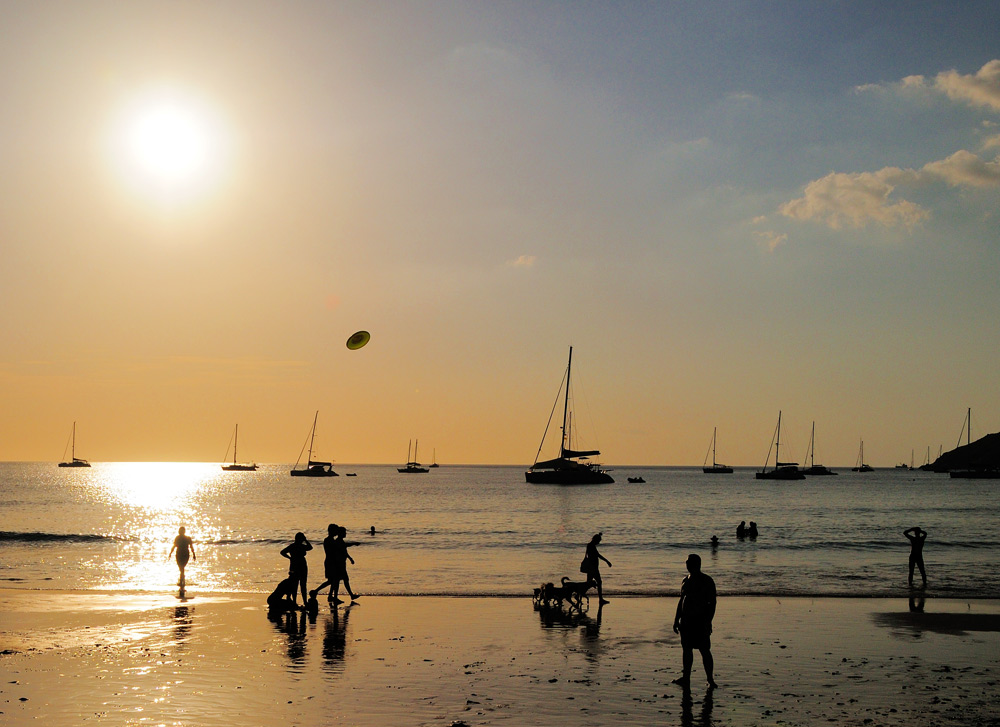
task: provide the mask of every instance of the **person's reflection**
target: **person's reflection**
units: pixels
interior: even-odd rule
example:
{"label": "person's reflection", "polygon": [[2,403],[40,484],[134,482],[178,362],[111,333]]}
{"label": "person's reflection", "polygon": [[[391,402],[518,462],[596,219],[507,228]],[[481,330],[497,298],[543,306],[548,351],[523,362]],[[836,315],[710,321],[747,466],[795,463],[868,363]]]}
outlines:
{"label": "person's reflection", "polygon": [[681,723],[682,727],[712,727],[713,695],[714,689],[709,687],[706,691],[702,701],[700,714],[697,723],[695,720],[693,708],[694,705],[690,688],[684,688],[681,701],[682,713]]}
{"label": "person's reflection", "polygon": [[335,607],[331,608],[330,616],[325,622],[325,627],[322,644],[322,657],[325,670],[331,673],[342,673],[344,666],[344,661],[346,650],[348,618],[353,604],[340,611]]}
{"label": "person's reflection", "polygon": [[923,613],[925,606],[925,597],[921,595],[920,596],[911,594],[909,598],[909,608],[910,612],[919,613]]}
{"label": "person's reflection", "polygon": [[587,615],[582,616],[579,623],[582,628],[580,632],[581,643],[586,650],[586,657],[589,661],[597,663],[599,656],[604,652],[603,643],[600,638],[600,634],[602,619],[603,604],[599,604],[596,615],[592,618]]}
{"label": "person's reflection", "polygon": [[178,606],[174,608],[173,636],[174,640],[179,646],[184,644],[190,636],[193,623],[192,612],[194,610],[186,606]]}
{"label": "person's reflection", "polygon": [[279,613],[269,612],[268,617],[279,631],[285,634],[287,638],[287,653],[290,668],[297,671],[304,662],[306,653],[306,641],[305,637],[306,631],[307,613],[291,610],[285,613]]}

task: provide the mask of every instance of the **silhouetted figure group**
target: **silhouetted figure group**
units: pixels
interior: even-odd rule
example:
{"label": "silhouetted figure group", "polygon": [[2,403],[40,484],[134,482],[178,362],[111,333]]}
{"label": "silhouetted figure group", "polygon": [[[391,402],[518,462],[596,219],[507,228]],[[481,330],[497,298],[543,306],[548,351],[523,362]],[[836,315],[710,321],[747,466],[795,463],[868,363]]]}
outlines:
{"label": "silhouetted figure group", "polygon": [[278,613],[299,608],[297,598],[300,592],[302,597],[302,607],[313,616],[318,610],[317,596],[323,588],[330,587],[328,601],[337,604],[344,602],[339,598],[340,583],[354,602],[359,596],[352,591],[347,571],[347,561],[355,562],[348,552],[348,544],[345,539],[347,529],[332,523],[328,526],[328,535],[323,542],[325,555],[324,570],[325,580],[316,588],[310,591],[307,586],[308,570],[306,554],[314,548],[302,532],[297,533],[293,542],[281,550],[280,555],[290,560],[288,577],[280,583],[267,599],[269,611]]}
{"label": "silhouetted figure group", "polygon": [[751,520],[748,528],[745,521],[741,521],[736,530],[736,538],[742,540],[748,538],[752,540],[756,539],[758,535],[758,531],[757,524]]}

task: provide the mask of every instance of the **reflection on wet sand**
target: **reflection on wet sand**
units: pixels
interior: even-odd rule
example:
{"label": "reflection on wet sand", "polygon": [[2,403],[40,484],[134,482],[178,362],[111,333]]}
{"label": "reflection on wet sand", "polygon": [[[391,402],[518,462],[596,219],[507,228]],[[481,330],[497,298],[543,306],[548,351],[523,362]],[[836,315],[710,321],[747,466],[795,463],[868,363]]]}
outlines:
{"label": "reflection on wet sand", "polygon": [[714,688],[707,688],[701,704],[701,709],[696,721],[694,713],[694,703],[690,689],[684,689],[681,702],[682,711],[681,720],[682,727],[712,727],[713,723],[712,718]]}
{"label": "reflection on wet sand", "polygon": [[354,603],[340,611],[334,607],[330,609],[330,616],[324,621],[324,631],[322,647],[322,654],[324,671],[333,674],[343,673],[346,650],[348,619]]}
{"label": "reflection on wet sand", "polygon": [[306,633],[307,613],[297,611],[289,611],[284,613],[269,613],[268,618],[274,625],[277,630],[285,635],[287,640],[287,656],[289,663],[289,669],[294,672],[300,672],[305,663],[306,651]]}
{"label": "reflection on wet sand", "polygon": [[872,614],[872,618],[877,625],[888,628],[900,634],[908,634],[919,638],[924,632],[960,636],[970,632],[1000,632],[1000,614],[966,613],[925,613],[923,603],[911,599],[911,609],[906,612],[885,612]]}
{"label": "reflection on wet sand", "polygon": [[193,608],[186,606],[178,606],[174,608],[173,619],[173,640],[180,646],[184,645],[190,637],[193,624]]}

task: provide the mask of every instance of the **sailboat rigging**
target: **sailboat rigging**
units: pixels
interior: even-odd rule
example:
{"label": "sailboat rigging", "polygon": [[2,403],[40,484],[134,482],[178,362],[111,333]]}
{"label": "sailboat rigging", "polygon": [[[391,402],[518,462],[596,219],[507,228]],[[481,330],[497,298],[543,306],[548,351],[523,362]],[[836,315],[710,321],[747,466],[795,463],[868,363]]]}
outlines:
{"label": "sailboat rigging", "polygon": [[417,459],[417,451],[418,439],[413,448],[413,460],[410,459],[410,443],[408,440],[408,447],[407,462],[405,466],[397,469],[398,473],[427,473],[428,469],[421,466],[421,465]]}
{"label": "sailboat rigging", "polygon": [[290,472],[291,476],[324,477],[339,476],[332,468],[332,462],[316,461],[312,460],[313,449],[316,427],[318,419],[318,410],[314,416],[314,420],[308,440],[308,448],[307,463],[305,468],[299,469],[299,461],[301,458],[302,450],[293,468]]}
{"label": "sailboat rigging", "polygon": [[[257,467],[256,463],[238,463],[237,458],[238,430],[238,424],[236,424],[232,441],[233,447],[233,462],[221,465],[221,469],[225,471],[256,471]],[[226,459],[228,460],[228,449],[227,447]]]}
{"label": "sailboat rigging", "polygon": [[859,453],[856,466],[852,468],[852,471],[862,473],[873,472],[874,468],[864,462],[864,445],[862,439],[860,443]]}
{"label": "sailboat rigging", "polygon": [[91,467],[90,463],[86,459],[77,458],[75,455],[75,437],[76,423],[74,420],[73,424],[70,442],[68,444],[68,448],[71,448],[71,460],[65,460],[65,448],[64,451],[64,460],[57,465],[60,467]]}
{"label": "sailboat rigging", "polygon": [[[706,457],[703,463],[703,473],[710,474],[729,474],[733,473],[733,468],[724,464],[716,463],[716,446],[717,428],[713,428],[713,435],[710,447],[710,452],[706,453]],[[707,466],[708,453],[711,453],[712,461],[711,467]]]}
{"label": "sailboat rigging", "polygon": [[570,346],[568,363],[565,376],[565,393],[559,454],[557,458],[538,462],[539,457],[555,410],[554,406],[534,462],[525,473],[526,482],[533,484],[556,484],[560,485],[601,484],[613,483],[614,479],[598,464],[586,461],[591,457],[600,455],[600,450],[572,450],[571,436],[572,416],[569,405],[571,376],[572,348]]}
{"label": "sailboat rigging", "polygon": [[[779,410],[778,421],[774,438],[772,442],[773,446],[769,448],[768,454],[764,466],[760,472],[755,473],[755,479],[799,480],[805,479],[805,475],[798,469],[798,463],[792,462],[781,462],[779,453],[780,451],[780,435],[781,413]],[[775,467],[769,471],[767,468],[767,464],[770,457],[770,451],[772,447],[775,452]]]}
{"label": "sailboat rigging", "polygon": [[810,476],[833,476],[839,474],[822,465],[815,464],[815,422],[813,422],[810,440],[807,455],[810,462],[810,466],[802,470],[803,474]]}

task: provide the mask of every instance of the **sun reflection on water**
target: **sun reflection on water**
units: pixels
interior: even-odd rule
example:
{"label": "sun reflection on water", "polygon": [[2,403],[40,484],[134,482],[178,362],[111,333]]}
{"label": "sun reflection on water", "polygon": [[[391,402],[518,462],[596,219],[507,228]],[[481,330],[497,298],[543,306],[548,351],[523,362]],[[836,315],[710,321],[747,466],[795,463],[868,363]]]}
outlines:
{"label": "sun reflection on water", "polygon": [[120,542],[116,562],[103,565],[104,577],[98,587],[116,589],[159,590],[172,587],[177,578],[177,566],[168,555],[181,525],[195,540],[194,550],[198,558],[188,564],[188,583],[199,572],[198,561],[202,554],[198,543],[219,540],[221,529],[213,509],[206,504],[221,481],[219,466],[205,463],[170,463],[109,463],[95,485],[97,490],[94,494],[108,505],[108,527],[106,535],[116,538]]}

